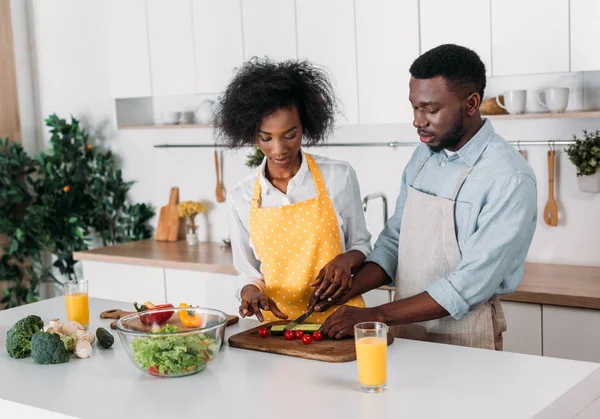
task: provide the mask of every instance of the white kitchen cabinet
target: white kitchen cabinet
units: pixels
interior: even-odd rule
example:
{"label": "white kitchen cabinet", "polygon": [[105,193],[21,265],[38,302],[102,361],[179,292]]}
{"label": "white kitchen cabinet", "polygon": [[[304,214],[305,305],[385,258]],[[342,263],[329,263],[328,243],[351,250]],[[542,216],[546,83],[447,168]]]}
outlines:
{"label": "white kitchen cabinet", "polygon": [[111,97],[116,98],[148,97],[152,95],[146,13],[146,0],[131,0],[125,1],[109,0],[104,2],[104,24],[106,37],[107,61]]}
{"label": "white kitchen cabinet", "polygon": [[356,58],[354,5],[352,1],[342,0],[296,0],[298,57],[307,59],[328,69],[332,77],[332,82],[340,101],[342,114],[338,120],[339,125],[358,123],[358,99]]}
{"label": "white kitchen cabinet", "polygon": [[487,75],[491,75],[491,35],[490,12],[490,0],[420,0],[420,16],[421,54],[441,44],[453,43],[472,49],[480,56],[486,67]]}
{"label": "white kitchen cabinet", "polygon": [[294,0],[242,0],[242,21],[244,45],[244,56],[246,60],[254,56],[260,57],[267,56],[275,60],[291,59],[297,57],[296,32],[296,25],[294,5]]}
{"label": "white kitchen cabinet", "polygon": [[541,73],[569,72],[569,0],[491,0],[492,34],[492,50],[493,76]]}
{"label": "white kitchen cabinet", "polygon": [[243,46],[241,22],[241,6],[239,0],[193,0],[193,19],[196,79],[197,93],[212,93],[224,91],[234,73],[234,68],[239,67],[243,60]]}
{"label": "white kitchen cabinet", "polygon": [[83,268],[83,278],[89,280],[89,293],[91,297],[130,302],[138,302],[151,301],[156,304],[166,303],[165,289],[164,268],[91,261],[81,261]]}
{"label": "white kitchen cabinet", "polygon": [[194,40],[192,10],[192,4],[191,0],[166,1],[162,0],[147,0],[148,34],[150,49],[150,62],[153,92],[153,96],[166,96],[196,94],[196,78],[194,52]]}
{"label": "white kitchen cabinet", "polygon": [[501,301],[505,316],[507,325],[507,329],[503,334],[503,341],[504,351],[536,355],[542,356],[542,309],[541,305],[537,304]]}
{"label": "white kitchen cabinet", "polygon": [[543,340],[544,356],[563,358],[585,361],[600,362],[600,310],[562,307],[543,305]]}
{"label": "white kitchen cabinet", "polygon": [[571,64],[571,71],[593,71],[600,70],[600,54],[597,53],[596,41],[600,38],[600,24],[600,1],[596,0],[570,0],[570,42]]}
{"label": "white kitchen cabinet", "polygon": [[232,275],[219,274],[204,272],[170,269],[165,269],[166,285],[166,291],[168,300],[174,305],[178,305],[182,302],[198,306],[212,308],[224,311],[229,314],[237,314],[239,311],[239,302],[236,297],[236,291],[239,286],[238,276]]}
{"label": "white kitchen cabinet", "polygon": [[[412,122],[413,118],[412,107],[408,99],[410,74],[409,67],[419,54],[419,43],[418,0],[399,1],[393,0],[356,0],[356,45],[357,63],[359,120],[361,124],[395,123]],[[348,88],[348,95],[352,90]]]}

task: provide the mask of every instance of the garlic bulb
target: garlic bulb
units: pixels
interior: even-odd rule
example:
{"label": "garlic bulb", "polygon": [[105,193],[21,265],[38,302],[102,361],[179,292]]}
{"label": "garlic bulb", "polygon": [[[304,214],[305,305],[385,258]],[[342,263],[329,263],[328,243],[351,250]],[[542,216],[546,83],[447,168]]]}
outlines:
{"label": "garlic bulb", "polygon": [[80,358],[87,358],[91,357],[92,353],[92,347],[90,343],[86,340],[78,340],[75,346],[75,355]]}
{"label": "garlic bulb", "polygon": [[92,345],[95,341],[95,336],[91,331],[82,329],[76,331],[76,336],[77,340],[83,340],[88,341]]}
{"label": "garlic bulb", "polygon": [[75,321],[70,320],[63,324],[63,333],[66,334],[71,335],[75,335],[78,330],[82,330],[84,329],[82,325]]}

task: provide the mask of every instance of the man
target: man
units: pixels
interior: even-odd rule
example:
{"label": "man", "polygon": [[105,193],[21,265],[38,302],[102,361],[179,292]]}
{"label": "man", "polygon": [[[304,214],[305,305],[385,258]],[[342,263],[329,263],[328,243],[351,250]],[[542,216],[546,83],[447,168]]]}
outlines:
{"label": "man", "polygon": [[[354,278],[349,292],[333,302],[340,304],[355,296],[389,283],[395,283],[395,302],[371,308],[342,307],[325,321],[323,328],[325,334],[337,338],[353,334],[353,325],[365,321],[380,321],[391,325],[394,336],[466,346],[502,350],[502,331],[506,329],[498,296],[513,292],[522,280],[525,258],[534,234],[537,218],[537,193],[535,176],[531,168],[515,149],[496,133],[488,119],[482,120],[479,111],[486,83],[485,66],[474,51],[455,45],[442,45],[427,52],[415,60],[410,69],[410,98],[414,111],[414,125],[422,143],[417,149],[403,172],[401,190],[393,217],[388,221],[365,265]],[[320,310],[327,300],[318,298],[315,310]]]}

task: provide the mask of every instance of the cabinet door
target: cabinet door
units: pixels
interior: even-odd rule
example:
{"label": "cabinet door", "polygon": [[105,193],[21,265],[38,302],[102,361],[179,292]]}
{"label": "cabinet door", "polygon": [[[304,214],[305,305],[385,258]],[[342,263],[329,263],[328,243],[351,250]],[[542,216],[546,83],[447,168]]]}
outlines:
{"label": "cabinet door", "polygon": [[504,351],[536,355],[542,355],[542,310],[541,305],[535,304],[501,301],[507,324],[507,329],[503,334],[503,341]]}
{"label": "cabinet door", "polygon": [[145,0],[131,0],[125,1],[109,0],[104,3],[104,17],[107,53],[107,60],[110,88],[110,93],[113,98],[121,98],[144,97],[152,95],[146,12],[146,5]]}
{"label": "cabinet door", "polygon": [[244,56],[246,60],[254,56],[268,56],[275,60],[289,59],[297,57],[296,36],[296,26],[294,4],[294,0],[242,0],[244,51]]}
{"label": "cabinet door", "polygon": [[241,8],[239,0],[193,0],[193,20],[197,93],[213,93],[223,91],[233,75],[234,68],[240,66],[243,60],[241,18]]}
{"label": "cabinet door", "polygon": [[569,72],[569,0],[492,0],[492,48],[493,76],[524,74],[562,72]]}
{"label": "cabinet door", "polygon": [[486,67],[487,74],[491,76],[491,36],[490,13],[490,0],[420,0],[420,18],[421,54],[439,45],[450,43],[464,46],[473,50],[480,56]]}
{"label": "cabinet door", "polygon": [[236,292],[239,285],[238,277],[234,275],[230,275],[193,271],[166,269],[166,283],[167,297],[172,304],[177,305],[184,302],[198,306],[221,310],[229,314],[237,315],[239,311],[239,302],[236,297]]}
{"label": "cabinet door", "polygon": [[600,70],[600,54],[592,51],[595,48],[592,40],[596,40],[600,39],[600,12],[600,2],[597,0],[570,0],[570,32],[571,71],[593,71]]}
{"label": "cabinet door", "polygon": [[393,0],[356,0],[356,52],[357,56],[359,123],[364,124],[395,123],[412,122],[413,118],[412,108],[408,99],[409,92],[410,66],[419,54],[418,0],[397,1]]}
{"label": "cabinet door", "polygon": [[[89,280],[89,295],[93,297],[128,302],[136,302],[150,301],[157,304],[166,302],[164,272],[162,268],[90,261],[82,261],[83,267],[83,278]],[[114,307],[133,312],[133,306],[129,307]]]}
{"label": "cabinet door", "polygon": [[354,8],[353,2],[345,0],[297,0],[296,4],[297,18],[298,48],[298,57],[307,59],[328,69],[332,77],[332,82],[341,103],[342,116],[338,119],[338,124],[358,124],[358,103]]}
{"label": "cabinet door", "polygon": [[196,88],[194,54],[194,36],[192,26],[192,5],[191,0],[166,1],[162,0],[147,0],[148,31],[153,92],[154,96],[165,96],[195,94]]}
{"label": "cabinet door", "polygon": [[600,362],[600,310],[562,307],[543,305],[543,342],[544,356],[563,358],[585,361]]}

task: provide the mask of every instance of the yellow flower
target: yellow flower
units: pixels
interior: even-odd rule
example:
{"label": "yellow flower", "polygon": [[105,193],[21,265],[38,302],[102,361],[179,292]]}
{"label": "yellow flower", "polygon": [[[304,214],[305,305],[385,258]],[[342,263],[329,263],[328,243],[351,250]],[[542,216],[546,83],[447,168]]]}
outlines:
{"label": "yellow flower", "polygon": [[180,217],[189,217],[193,219],[196,215],[202,213],[206,212],[206,207],[202,202],[194,201],[185,201],[178,204],[178,208]]}

